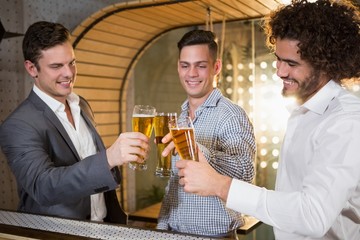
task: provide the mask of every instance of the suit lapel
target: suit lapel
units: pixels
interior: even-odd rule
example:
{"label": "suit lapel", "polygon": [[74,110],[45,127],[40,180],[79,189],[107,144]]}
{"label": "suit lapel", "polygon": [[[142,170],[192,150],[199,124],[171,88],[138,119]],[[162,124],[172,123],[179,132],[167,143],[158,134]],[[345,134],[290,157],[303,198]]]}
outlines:
{"label": "suit lapel", "polygon": [[86,122],[93,136],[93,138],[97,147],[97,150],[100,151],[104,149],[105,149],[105,147],[101,138],[96,129],[96,122],[95,122],[93,113],[90,106],[85,99],[80,96],[79,95],[80,99],[79,105],[81,109],[81,114],[84,119]]}
{"label": "suit lapel", "polygon": [[34,104],[39,110],[43,111],[44,117],[48,119],[51,124],[57,129],[59,133],[70,148],[78,160],[79,162],[81,159],[76,150],[76,149],[71,140],[65,129],[60,121],[53,111],[49,108],[47,104],[38,97],[39,96],[32,91],[31,92],[29,96],[29,100],[33,102]]}
{"label": "suit lapel", "polygon": [[96,130],[95,125],[92,124],[92,122],[84,112],[85,111],[81,111],[81,114],[89,128],[94,140],[97,147],[98,152],[99,151],[105,148],[100,136],[98,134]]}

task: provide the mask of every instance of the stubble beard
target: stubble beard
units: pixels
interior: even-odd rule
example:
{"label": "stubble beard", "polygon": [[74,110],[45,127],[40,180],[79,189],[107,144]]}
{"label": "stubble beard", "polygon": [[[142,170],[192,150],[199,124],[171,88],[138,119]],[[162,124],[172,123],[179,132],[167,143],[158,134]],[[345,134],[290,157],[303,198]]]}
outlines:
{"label": "stubble beard", "polygon": [[294,97],[296,98],[298,102],[302,102],[303,103],[308,100],[309,97],[319,90],[317,87],[320,83],[319,84],[320,71],[316,70],[314,70],[309,77],[308,77],[301,82],[295,80],[298,85],[298,90],[295,92],[291,93],[287,93],[285,88],[282,89],[282,95],[285,97]]}

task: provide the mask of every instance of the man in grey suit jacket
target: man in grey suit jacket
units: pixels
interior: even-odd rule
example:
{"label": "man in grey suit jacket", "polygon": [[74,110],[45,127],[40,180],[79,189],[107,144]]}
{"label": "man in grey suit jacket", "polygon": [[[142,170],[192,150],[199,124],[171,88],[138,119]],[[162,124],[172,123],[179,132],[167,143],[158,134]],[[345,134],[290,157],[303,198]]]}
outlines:
{"label": "man in grey suit jacket", "polygon": [[30,26],[24,37],[23,44],[26,71],[34,78],[34,86],[27,99],[19,105],[16,109],[3,123],[0,128],[0,144],[17,181],[20,200],[18,210],[24,212],[57,216],[76,219],[89,219],[97,221],[106,221],[126,224],[127,216],[119,204],[114,190],[119,186],[121,178],[118,166],[132,161],[141,162],[148,156],[149,148],[149,139],[141,133],[122,133],[111,147],[106,149],[96,129],[92,110],[86,101],[72,92],[73,87],[76,77],[75,55],[71,44],[69,31],[61,24],[45,22],[37,22]]}

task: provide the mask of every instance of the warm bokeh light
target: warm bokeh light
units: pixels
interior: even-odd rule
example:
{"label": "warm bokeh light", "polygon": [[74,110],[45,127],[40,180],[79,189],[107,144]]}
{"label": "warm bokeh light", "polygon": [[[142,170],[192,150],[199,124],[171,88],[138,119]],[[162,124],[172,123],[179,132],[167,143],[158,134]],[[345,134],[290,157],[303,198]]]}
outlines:
{"label": "warm bokeh light", "polygon": [[260,150],[260,152],[261,156],[265,156],[267,153],[268,152],[267,149],[264,148]]}
{"label": "warm bokeh light", "polygon": [[265,124],[261,124],[260,129],[262,131],[266,131],[267,129],[267,125]]}
{"label": "warm bokeh light", "polygon": [[280,142],[280,138],[277,136],[276,136],[272,138],[272,143],[275,144],[279,144]]}
{"label": "warm bokeh light", "polygon": [[277,162],[273,162],[272,165],[273,169],[278,169],[278,162],[276,161]]}
{"label": "warm bokeh light", "polygon": [[356,92],[360,91],[360,86],[358,85],[353,85],[352,87],[352,91]]}
{"label": "warm bokeh light", "polygon": [[265,161],[261,161],[260,164],[261,169],[262,168],[266,168],[267,166],[267,162]]}
{"label": "warm bokeh light", "polygon": [[273,61],[272,64],[271,64],[274,69],[276,69],[276,61]]}
{"label": "warm bokeh light", "polygon": [[226,91],[227,94],[232,94],[233,90],[232,88],[227,88]]}
{"label": "warm bokeh light", "polygon": [[263,80],[263,82],[267,81],[267,77],[268,78],[266,74],[261,74],[260,78],[262,82]]}
{"label": "warm bokeh light", "polygon": [[264,62],[264,61],[260,63],[260,68],[262,69],[266,69],[267,67],[267,62]]}
{"label": "warm bokeh light", "polygon": [[277,149],[273,149],[272,154],[274,157],[278,157],[279,155],[279,150]]}
{"label": "warm bokeh light", "polygon": [[230,70],[234,67],[230,64],[227,64],[226,67],[227,70]]}
{"label": "warm bokeh light", "polygon": [[249,75],[248,79],[250,82],[254,82],[255,78],[254,75]]}

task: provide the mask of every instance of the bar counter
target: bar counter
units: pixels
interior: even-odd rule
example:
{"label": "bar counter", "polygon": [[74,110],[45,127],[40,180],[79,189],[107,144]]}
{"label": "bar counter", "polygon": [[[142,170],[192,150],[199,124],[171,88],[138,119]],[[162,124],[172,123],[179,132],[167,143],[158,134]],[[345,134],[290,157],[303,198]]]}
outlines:
{"label": "bar counter", "polygon": [[74,239],[128,239],[148,239],[170,239],[189,240],[193,239],[197,240],[206,239],[211,239],[198,236],[175,233],[171,232],[151,229],[143,229],[124,225],[120,225],[82,221],[46,216],[16,212],[5,210],[0,210],[0,239]]}

